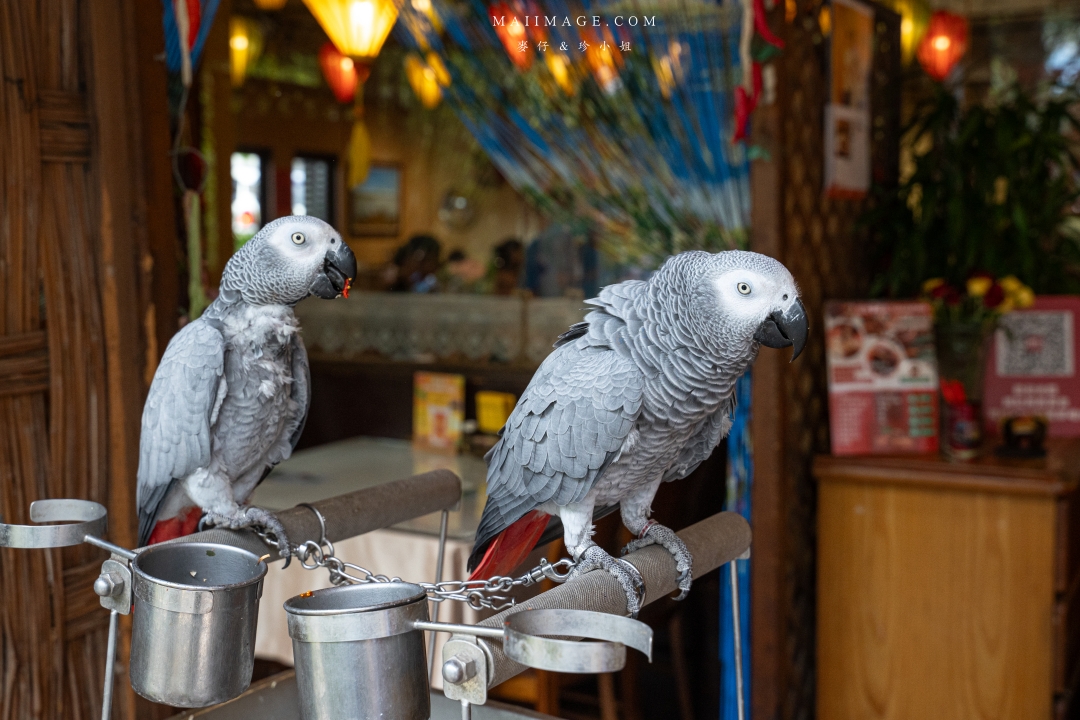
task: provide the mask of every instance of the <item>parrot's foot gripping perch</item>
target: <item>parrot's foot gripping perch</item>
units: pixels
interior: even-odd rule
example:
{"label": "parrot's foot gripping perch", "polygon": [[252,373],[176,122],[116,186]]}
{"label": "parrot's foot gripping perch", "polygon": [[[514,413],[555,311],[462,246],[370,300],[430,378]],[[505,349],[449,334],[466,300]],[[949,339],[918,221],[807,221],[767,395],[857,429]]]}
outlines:
{"label": "parrot's foot gripping perch", "polygon": [[622,556],[651,545],[659,544],[671,553],[675,560],[677,573],[677,583],[680,593],[672,599],[681,601],[688,595],[692,582],[692,571],[693,559],[685,544],[672,529],[650,520],[640,534],[640,538],[629,543],[622,549]]}
{"label": "parrot's foot gripping perch", "polygon": [[615,558],[594,543],[587,546],[576,555],[575,566],[568,578],[571,579],[595,569],[602,569],[612,575],[619,583],[626,594],[627,604],[627,611],[631,617],[636,619],[645,599],[645,586],[640,573],[632,564],[624,560]]}
{"label": "parrot's foot gripping perch", "polygon": [[286,559],[286,566],[291,562],[292,548],[282,524],[273,513],[258,507],[247,506],[238,508],[236,513],[228,514],[213,512],[208,512],[203,519],[203,525],[235,530],[250,527],[268,544],[276,548],[281,556]]}

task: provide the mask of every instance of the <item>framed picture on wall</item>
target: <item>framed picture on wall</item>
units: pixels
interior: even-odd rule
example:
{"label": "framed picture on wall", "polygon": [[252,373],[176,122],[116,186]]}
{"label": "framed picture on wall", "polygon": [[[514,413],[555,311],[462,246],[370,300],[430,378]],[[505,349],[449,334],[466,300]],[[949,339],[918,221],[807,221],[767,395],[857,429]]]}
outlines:
{"label": "framed picture on wall", "polygon": [[400,218],[402,211],[402,172],[399,165],[391,164],[372,164],[367,177],[363,183],[353,186],[349,194],[349,217],[348,222],[350,235],[358,237],[388,237],[398,235]]}

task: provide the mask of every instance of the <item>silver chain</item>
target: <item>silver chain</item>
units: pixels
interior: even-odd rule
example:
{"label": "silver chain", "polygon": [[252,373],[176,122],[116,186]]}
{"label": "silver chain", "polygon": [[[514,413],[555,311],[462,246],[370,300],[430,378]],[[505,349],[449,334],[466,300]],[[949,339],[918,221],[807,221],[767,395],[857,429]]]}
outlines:
{"label": "silver chain", "polygon": [[[437,583],[414,583],[424,589],[431,601],[438,602],[452,600],[464,602],[474,610],[489,609],[499,611],[514,606],[515,600],[507,595],[514,587],[528,587],[547,579],[557,583],[565,582],[576,564],[566,557],[552,563],[543,558],[538,566],[518,577],[496,576],[483,580],[450,580]],[[402,582],[402,578],[376,574],[361,566],[336,557],[333,544],[325,537],[325,521],[317,509],[307,504],[301,504],[314,512],[319,519],[323,537],[318,541],[311,540],[289,547],[290,555],[296,557],[305,570],[324,568],[329,572],[331,583],[336,586],[377,582]],[[252,527],[253,531],[268,545],[276,549],[280,544],[275,534],[261,527]]]}

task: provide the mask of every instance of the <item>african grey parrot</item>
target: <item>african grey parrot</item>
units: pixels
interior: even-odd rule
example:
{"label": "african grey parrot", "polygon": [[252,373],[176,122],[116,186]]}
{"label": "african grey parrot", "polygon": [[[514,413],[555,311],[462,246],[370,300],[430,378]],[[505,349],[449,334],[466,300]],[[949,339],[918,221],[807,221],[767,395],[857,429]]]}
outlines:
{"label": "african grey parrot", "polygon": [[730,251],[721,253],[687,252],[671,257],[646,281],[629,281],[603,288],[585,319],[560,336],[554,350],[536,372],[488,455],[487,500],[469,562],[473,580],[510,572],[531,550],[552,514],[561,517],[566,546],[576,562],[574,575],[602,567],[616,577],[626,592],[628,612],[635,615],[640,608],[641,576],[630,564],[612,558],[591,540],[594,507],[620,503],[623,523],[637,537],[623,553],[658,542],[675,556],[681,600],[690,588],[692,558],[675,532],[648,519],[659,483],[685,478],[711,454],[730,427],[736,381],[754,360],[760,345],[776,348],[793,346],[792,360],[803,350],[809,326],[794,278],[779,261],[753,252]]}
{"label": "african grey parrot", "polygon": [[273,532],[283,552],[288,542],[280,523],[269,511],[243,505],[255,487],[276,464],[289,457],[303,429],[310,401],[308,360],[293,307],[311,294],[328,299],[346,296],[357,269],[355,256],[331,225],[310,216],[289,216],[270,222],[233,255],[225,267],[218,297],[199,318],[183,327],[170,341],[152,382],[143,411],[137,489],[140,546],[192,533],[205,510],[207,523],[231,529],[259,524]]}

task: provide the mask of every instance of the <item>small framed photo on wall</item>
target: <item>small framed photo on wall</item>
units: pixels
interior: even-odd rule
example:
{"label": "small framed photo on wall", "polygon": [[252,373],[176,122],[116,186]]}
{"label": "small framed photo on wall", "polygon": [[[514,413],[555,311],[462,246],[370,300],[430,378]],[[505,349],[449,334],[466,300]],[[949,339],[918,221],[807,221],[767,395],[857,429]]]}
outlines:
{"label": "small framed photo on wall", "polygon": [[373,163],[364,182],[349,188],[349,214],[348,223],[350,236],[358,237],[389,237],[398,235],[400,219],[402,212],[402,173],[400,165],[383,163],[379,164]]}

